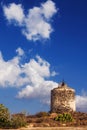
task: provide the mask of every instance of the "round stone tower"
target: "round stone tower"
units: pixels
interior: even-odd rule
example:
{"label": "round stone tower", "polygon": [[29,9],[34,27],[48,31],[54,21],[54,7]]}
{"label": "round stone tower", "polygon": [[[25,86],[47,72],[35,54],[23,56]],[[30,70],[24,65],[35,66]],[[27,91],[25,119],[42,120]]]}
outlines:
{"label": "round stone tower", "polygon": [[59,113],[62,112],[66,112],[75,111],[76,110],[75,101],[75,90],[67,86],[67,83],[66,85],[63,81],[62,83],[58,85],[58,87],[53,89],[52,91],[51,89],[51,112],[55,112]]}

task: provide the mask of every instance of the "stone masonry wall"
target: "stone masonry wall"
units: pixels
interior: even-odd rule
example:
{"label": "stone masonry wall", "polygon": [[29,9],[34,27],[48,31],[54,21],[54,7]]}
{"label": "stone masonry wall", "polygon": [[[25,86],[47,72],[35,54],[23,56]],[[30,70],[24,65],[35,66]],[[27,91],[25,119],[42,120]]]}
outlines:
{"label": "stone masonry wall", "polygon": [[75,111],[75,92],[70,90],[63,90],[53,89],[51,92],[51,112],[58,112],[65,111],[63,112],[68,111]]}

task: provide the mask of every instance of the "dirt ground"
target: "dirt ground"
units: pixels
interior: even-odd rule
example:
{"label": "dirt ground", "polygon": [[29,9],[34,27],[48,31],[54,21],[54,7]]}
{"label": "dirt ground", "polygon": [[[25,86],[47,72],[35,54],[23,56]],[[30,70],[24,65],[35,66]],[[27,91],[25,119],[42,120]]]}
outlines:
{"label": "dirt ground", "polygon": [[27,129],[22,128],[19,130],[87,130],[87,127],[44,127],[46,128],[40,127],[36,127],[38,128],[25,128]]}
{"label": "dirt ground", "polygon": [[13,129],[0,129],[1,130],[87,130],[87,127],[27,127],[27,128]]}

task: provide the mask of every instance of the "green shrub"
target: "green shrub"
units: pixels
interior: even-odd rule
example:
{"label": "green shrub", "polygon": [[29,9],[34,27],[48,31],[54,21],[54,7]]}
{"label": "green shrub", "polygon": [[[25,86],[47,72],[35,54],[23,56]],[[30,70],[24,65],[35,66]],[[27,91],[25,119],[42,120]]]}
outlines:
{"label": "green shrub", "polygon": [[13,115],[11,119],[11,126],[12,128],[16,128],[25,127],[27,123],[26,121],[26,117],[25,116],[17,115]]}
{"label": "green shrub", "polygon": [[72,114],[66,113],[62,114],[59,114],[55,119],[56,121],[67,122],[72,122],[73,120],[72,116],[70,115]]}

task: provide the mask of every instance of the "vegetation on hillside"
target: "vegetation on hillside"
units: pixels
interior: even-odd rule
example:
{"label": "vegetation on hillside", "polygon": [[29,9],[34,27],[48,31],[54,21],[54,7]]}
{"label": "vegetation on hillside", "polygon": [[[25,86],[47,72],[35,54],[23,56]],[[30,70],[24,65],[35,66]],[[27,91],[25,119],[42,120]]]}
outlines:
{"label": "vegetation on hillside", "polygon": [[35,127],[55,127],[64,126],[68,126],[72,127],[70,126],[76,126],[74,127],[79,126],[87,126],[87,113],[78,112],[64,113],[50,113],[44,112],[40,112],[34,115],[29,115],[25,118],[27,118],[27,121],[28,125]]}
{"label": "vegetation on hillside", "polygon": [[37,117],[44,117],[49,116],[49,113],[47,112],[39,112],[34,115]]}
{"label": "vegetation on hillside", "polygon": [[7,108],[2,104],[0,104],[0,128],[9,127],[10,123],[10,114],[8,108]]}
{"label": "vegetation on hillside", "polygon": [[62,113],[64,114],[59,114],[56,118],[55,116],[55,121],[68,122],[72,122],[74,120],[70,113]]}
{"label": "vegetation on hillside", "polygon": [[39,112],[34,115],[27,115],[24,113],[19,113],[11,115],[8,109],[9,108],[7,108],[2,104],[0,104],[0,128],[6,129],[4,128],[9,128],[9,129],[13,128],[17,129],[15,128],[25,127],[27,125],[31,127],[31,126],[34,127],[52,127],[67,126],[87,126],[87,113],[76,112],[66,113],[53,113],[43,112]]}
{"label": "vegetation on hillside", "polygon": [[10,113],[8,109],[9,108],[7,108],[2,104],[0,104],[0,128],[19,128],[27,125],[25,124],[27,123],[26,120],[26,116],[24,114],[20,114],[10,115]]}

